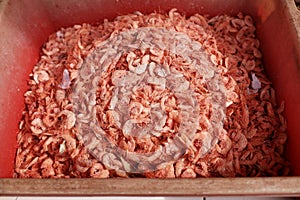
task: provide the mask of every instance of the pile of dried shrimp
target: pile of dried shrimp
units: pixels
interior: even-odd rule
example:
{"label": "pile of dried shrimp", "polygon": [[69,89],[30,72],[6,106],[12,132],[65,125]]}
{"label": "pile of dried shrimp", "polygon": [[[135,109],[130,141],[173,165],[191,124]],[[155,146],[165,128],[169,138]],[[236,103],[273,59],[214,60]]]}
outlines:
{"label": "pile of dried shrimp", "polygon": [[[235,17],[224,15],[216,16],[211,18],[197,14],[186,18],[174,9],[167,14],[152,13],[146,16],[139,12],[118,17],[113,21],[104,20],[102,24],[95,26],[88,24],[78,25],[68,28],[63,28],[50,36],[48,41],[43,45],[40,60],[35,66],[28,82],[29,87],[25,95],[25,108],[20,125],[17,139],[18,145],[15,162],[15,177],[54,178],[85,177],[103,178],[114,177],[140,177],[177,178],[253,176],[279,176],[288,174],[288,164],[283,157],[285,143],[287,139],[286,128],[286,121],[282,114],[284,110],[284,103],[277,104],[273,87],[263,68],[262,55],[259,49],[260,44],[255,35],[255,26],[251,17],[240,13]],[[161,128],[150,137],[141,139],[132,135],[130,123],[121,129],[115,112],[111,111],[109,107],[116,107],[116,98],[114,98],[114,88],[126,71],[134,71],[138,74],[144,72],[143,64],[152,65],[154,74],[156,65],[169,65],[171,69],[183,74],[188,85],[193,87],[197,97],[200,114],[199,127],[191,144],[180,158],[154,171],[146,171],[142,173],[128,173],[109,168],[105,163],[119,163],[118,158],[104,154],[101,161],[90,154],[82,140],[78,139],[76,124],[77,117],[72,104],[72,87],[79,76],[81,76],[80,69],[85,59],[99,44],[123,31],[132,30],[143,27],[157,27],[186,34],[191,40],[199,42],[209,56],[210,61],[218,70],[226,91],[226,111],[222,130],[215,145],[204,156],[200,155],[200,150],[203,145],[203,135],[210,121],[211,108],[201,102],[201,98],[209,93],[183,58],[169,52],[150,49],[136,50],[122,55],[113,69],[102,76],[97,86],[96,105],[96,112],[99,124],[112,143],[129,152],[146,153],[155,152],[160,147],[175,137],[181,120],[178,100],[169,89],[163,87],[164,81],[160,79],[153,79],[160,87],[155,86],[151,87],[147,86],[134,90],[129,100],[130,118],[143,127],[152,121],[150,105],[160,105],[167,114],[160,117],[156,125]],[[187,88],[185,83],[177,86],[183,90]]]}

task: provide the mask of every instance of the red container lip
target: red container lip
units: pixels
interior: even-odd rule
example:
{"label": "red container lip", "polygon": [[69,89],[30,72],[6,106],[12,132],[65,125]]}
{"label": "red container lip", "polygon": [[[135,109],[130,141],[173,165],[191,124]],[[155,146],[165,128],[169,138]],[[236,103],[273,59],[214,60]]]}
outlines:
{"label": "red container lip", "polygon": [[211,15],[224,14],[234,15],[241,11],[253,16],[257,24],[257,34],[261,41],[266,69],[273,82],[278,94],[278,99],[286,101],[286,109],[285,114],[288,124],[288,131],[287,158],[291,163],[292,175],[300,175],[300,137],[299,133],[300,127],[298,114],[300,111],[300,15],[293,1],[275,0],[250,1],[242,0],[221,0],[217,1],[203,0],[185,0],[181,1],[173,0],[151,1],[133,0],[119,0],[115,1],[105,0],[95,1],[91,0],[74,2],[70,0],[63,1],[57,0],[41,1],[33,0],[29,1],[5,0],[0,3],[0,104],[1,113],[0,118],[0,177],[12,177],[13,173],[18,125],[24,106],[23,95],[27,88],[26,80],[38,58],[41,45],[47,40],[48,35],[61,27],[65,27],[84,22],[93,23],[98,22],[106,18],[111,19],[118,15],[130,13],[137,10],[147,13],[154,11],[168,10],[176,6],[179,11],[188,15],[198,12]]}

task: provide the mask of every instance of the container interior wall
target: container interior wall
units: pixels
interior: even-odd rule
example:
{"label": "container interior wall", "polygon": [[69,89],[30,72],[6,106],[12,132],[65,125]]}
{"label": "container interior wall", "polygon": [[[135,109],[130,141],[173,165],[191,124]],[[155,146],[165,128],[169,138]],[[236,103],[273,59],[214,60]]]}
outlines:
{"label": "container interior wall", "polygon": [[257,33],[261,41],[266,68],[279,94],[277,99],[286,101],[286,116],[288,120],[289,132],[289,143],[287,147],[287,156],[291,163],[293,175],[300,175],[300,148],[296,148],[300,145],[300,140],[298,132],[300,125],[297,121],[296,111],[300,112],[300,91],[299,46],[295,45],[296,36],[289,29],[290,25],[286,15],[288,15],[281,6],[283,1],[257,0],[250,1],[246,0],[163,0],[159,1],[141,0],[100,0],[96,1],[90,0],[83,1],[77,0],[34,0],[24,1],[12,0],[10,1],[3,1],[0,5],[0,85],[0,123],[0,177],[12,177],[14,160],[16,148],[16,138],[18,125],[24,105],[23,95],[27,88],[26,81],[33,66],[37,62],[41,45],[47,40],[48,35],[61,27],[65,27],[86,22],[93,23],[100,22],[105,18],[112,19],[118,15],[139,11],[146,13],[154,11],[164,11],[176,7],[179,11],[188,15],[195,13],[208,14],[212,16],[219,14],[235,15],[240,11],[252,15],[256,20],[258,29]]}
{"label": "container interior wall", "polygon": [[0,112],[1,110],[0,120],[0,177],[12,177],[13,173],[14,158],[16,151],[16,143],[18,126],[18,122],[21,118],[22,112],[24,108],[24,100],[23,95],[27,88],[27,84],[28,76],[38,59],[40,47],[45,40],[48,34],[54,31],[54,28],[50,22],[47,14],[38,1],[20,1],[16,0],[8,1],[0,1],[0,87]]}
{"label": "container interior wall", "polygon": [[[300,28],[299,13],[293,1],[264,1],[266,2],[257,4],[257,12],[256,16],[257,28],[257,33],[261,42],[261,48],[263,53],[265,68],[273,84],[277,94],[277,98],[278,102],[285,101],[285,111],[284,113],[287,119],[288,134],[288,138],[286,146],[286,157],[289,162],[290,160],[291,174],[292,175],[300,176],[300,123],[299,119],[300,107]],[[295,26],[291,26],[293,20],[297,20]],[[290,9],[294,15],[290,15],[289,9]]]}

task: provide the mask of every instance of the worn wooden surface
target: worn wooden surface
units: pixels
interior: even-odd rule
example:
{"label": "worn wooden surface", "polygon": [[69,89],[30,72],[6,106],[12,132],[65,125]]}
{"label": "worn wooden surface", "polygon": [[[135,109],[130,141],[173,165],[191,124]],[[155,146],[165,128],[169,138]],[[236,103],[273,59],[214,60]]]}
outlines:
{"label": "worn wooden surface", "polygon": [[[180,195],[189,196],[233,196],[237,195],[280,196],[300,196],[300,177],[276,177],[272,178],[210,178],[188,179],[102,179],[0,179],[0,195],[12,195],[16,196],[25,195],[37,195],[80,196],[93,195],[91,196],[104,195],[131,195],[138,196],[142,195],[157,196],[176,196]],[[288,7],[293,16],[292,20],[296,27],[299,39],[300,37],[300,16],[299,11],[295,9],[295,6],[291,6],[292,1],[288,1]]]}
{"label": "worn wooden surface", "polygon": [[176,196],[180,195],[189,196],[218,196],[225,195],[229,196],[240,195],[250,195],[285,196],[300,196],[300,177],[275,177],[273,178],[210,178],[188,179],[123,179],[119,178],[111,179],[0,179],[0,195],[57,195],[61,196],[70,195],[74,196],[79,195],[94,195],[92,196],[102,195],[106,196],[109,195],[120,195],[125,196],[129,195],[138,196],[142,195],[159,196]]}

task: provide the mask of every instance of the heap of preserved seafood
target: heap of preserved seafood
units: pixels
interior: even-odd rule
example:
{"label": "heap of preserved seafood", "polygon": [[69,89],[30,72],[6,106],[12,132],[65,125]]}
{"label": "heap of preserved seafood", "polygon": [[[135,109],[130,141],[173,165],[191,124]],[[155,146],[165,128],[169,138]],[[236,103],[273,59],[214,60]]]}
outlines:
{"label": "heap of preserved seafood", "polygon": [[28,91],[24,94],[26,106],[19,126],[18,143],[15,164],[15,177],[54,178],[85,177],[103,178],[120,177],[179,178],[253,176],[279,176],[288,174],[288,163],[283,159],[284,146],[287,139],[286,128],[286,121],[282,114],[284,110],[284,103],[277,104],[274,89],[263,68],[262,55],[259,49],[260,44],[255,35],[255,26],[251,17],[240,13],[235,17],[224,15],[216,16],[211,18],[197,14],[187,17],[173,9],[167,14],[152,13],[146,16],[139,12],[118,17],[113,21],[104,20],[102,24],[95,26],[84,24],[62,29],[49,36],[49,40],[43,45],[40,59],[30,75]]}

